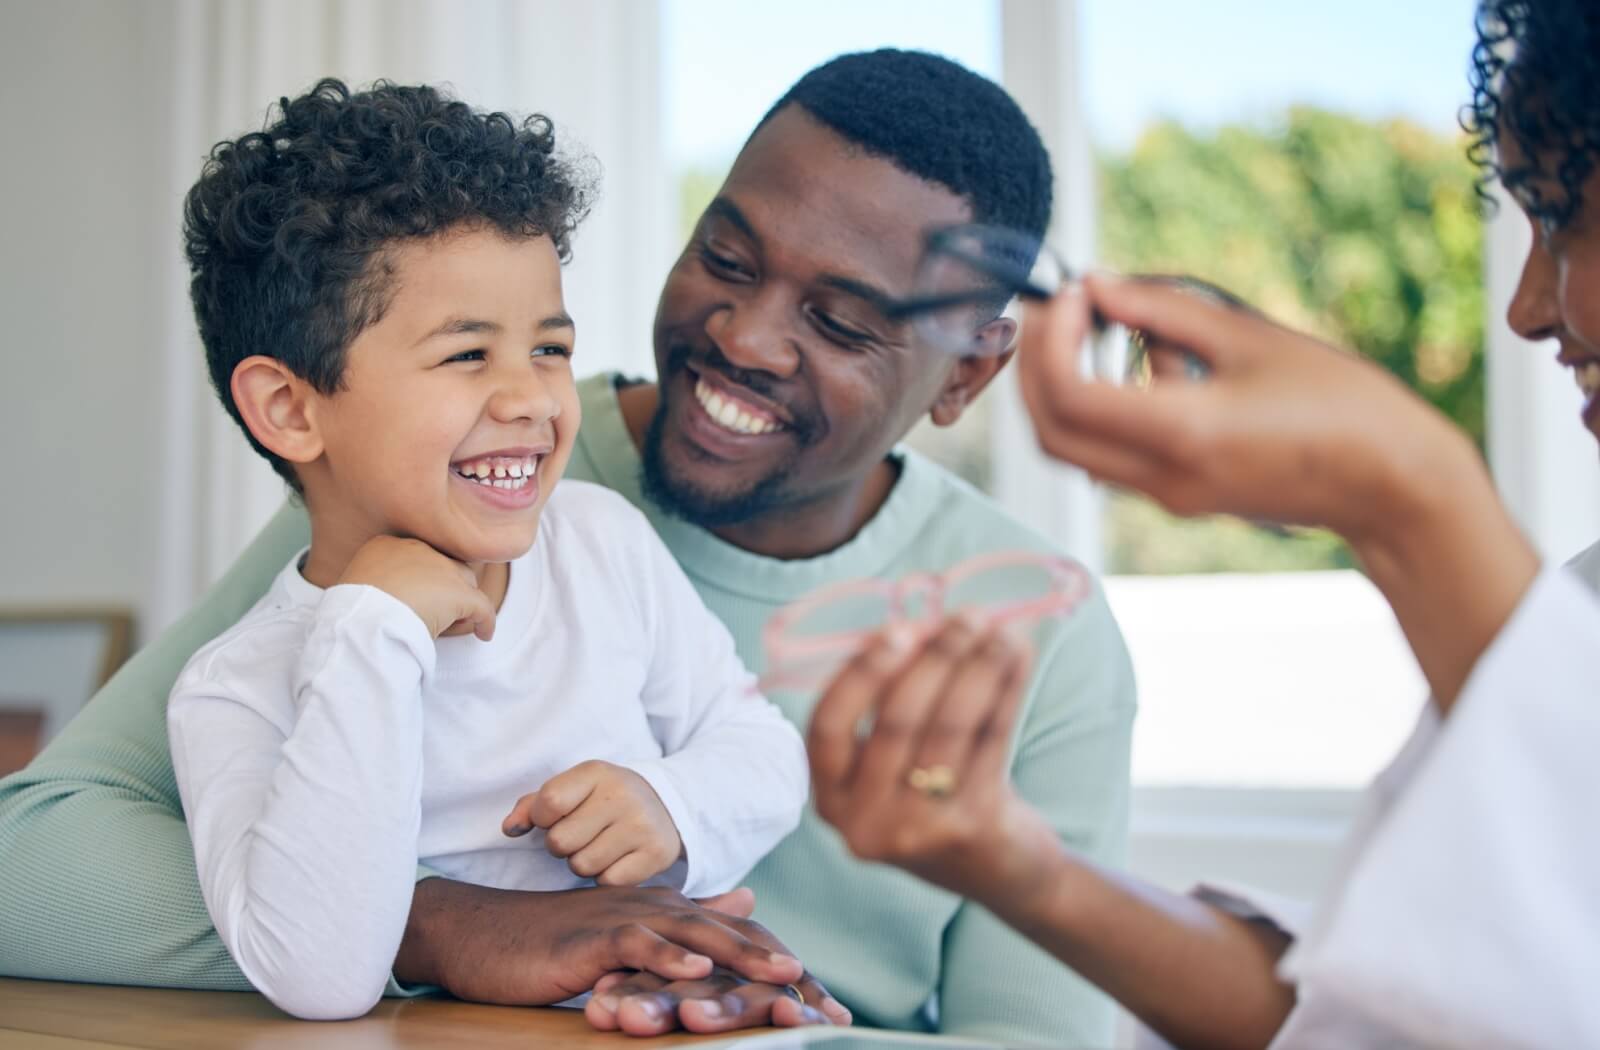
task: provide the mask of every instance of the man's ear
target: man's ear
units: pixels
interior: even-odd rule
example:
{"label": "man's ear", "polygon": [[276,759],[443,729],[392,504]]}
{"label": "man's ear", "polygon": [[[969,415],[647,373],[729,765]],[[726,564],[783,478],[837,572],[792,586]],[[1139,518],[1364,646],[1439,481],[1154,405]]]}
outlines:
{"label": "man's ear", "polygon": [[938,426],[949,426],[955,423],[968,407],[1014,355],[1014,349],[994,349],[1013,346],[1016,325],[1010,318],[998,318],[979,330],[975,339],[984,352],[962,356],[950,373],[930,411],[931,421]]}
{"label": "man's ear", "polygon": [[315,392],[306,381],[297,376],[280,361],[264,356],[247,357],[237,365],[232,374],[230,388],[234,402],[248,430],[263,447],[290,463],[309,463],[322,455],[323,445],[311,404]]}

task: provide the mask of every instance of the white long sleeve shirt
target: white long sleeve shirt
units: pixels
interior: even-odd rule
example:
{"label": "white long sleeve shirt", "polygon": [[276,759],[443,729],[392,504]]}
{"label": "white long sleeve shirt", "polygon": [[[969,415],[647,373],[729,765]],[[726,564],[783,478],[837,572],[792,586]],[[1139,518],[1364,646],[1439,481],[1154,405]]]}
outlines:
{"label": "white long sleeve shirt", "polygon": [[1600,599],[1575,576],[1597,567],[1591,552],[1568,569],[1543,572],[1479,662],[1446,720],[1429,704],[1411,741],[1369,791],[1334,889],[1281,965],[1284,976],[1298,986],[1299,1001],[1273,1045],[1282,1050],[1343,1050],[1354,1047],[1571,1047],[1600,1045],[1600,838],[1594,834],[1600,787]]}
{"label": "white long sleeve shirt", "polygon": [[512,840],[500,824],[517,798],[582,761],[598,758],[637,771],[654,789],[679,830],[685,858],[658,879],[695,896],[727,890],[797,824],[808,790],[804,749],[796,729],[756,690],[723,625],[710,614],[644,517],[614,492],[569,480],[551,494],[533,549],[514,563],[492,642],[464,636],[434,640],[411,608],[374,587],[342,585],[322,591],[300,576],[297,556],[243,621],[196,653],[177,681],[167,713],[172,755],[207,907],[224,943],[251,983],[289,1013],[314,1019],[359,1016],[380,998],[404,930],[418,862],[453,879],[513,890],[563,890],[588,884],[545,850],[542,831]]}

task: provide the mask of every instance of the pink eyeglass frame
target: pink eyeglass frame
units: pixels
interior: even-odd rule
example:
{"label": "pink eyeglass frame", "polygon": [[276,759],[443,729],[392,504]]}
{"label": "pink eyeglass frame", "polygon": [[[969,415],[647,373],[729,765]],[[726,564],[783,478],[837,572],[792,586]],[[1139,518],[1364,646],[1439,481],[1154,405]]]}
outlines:
{"label": "pink eyeglass frame", "polygon": [[[945,598],[950,590],[972,576],[1000,568],[1035,567],[1049,576],[1050,590],[1038,597],[983,607],[989,610],[983,626],[996,627],[1070,615],[1091,591],[1089,577],[1082,567],[1064,557],[1019,551],[979,554],[940,573],[916,572],[896,580],[866,579],[830,584],[782,608],[768,620],[761,634],[768,670],[759,680],[759,689],[792,688],[814,682],[817,662],[831,659],[847,659],[882,628],[839,631],[798,640],[785,637],[797,623],[821,607],[856,596],[883,596],[890,610],[883,626],[899,623],[934,624],[946,615]],[[921,615],[907,615],[908,604],[919,597],[923,603]]]}

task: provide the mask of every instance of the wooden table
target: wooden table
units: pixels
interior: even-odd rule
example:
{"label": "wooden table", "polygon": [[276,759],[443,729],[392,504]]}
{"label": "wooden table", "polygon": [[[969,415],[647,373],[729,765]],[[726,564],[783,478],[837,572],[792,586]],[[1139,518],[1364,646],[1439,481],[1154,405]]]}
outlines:
{"label": "wooden table", "polygon": [[676,1046],[713,1041],[718,1037],[676,1035],[647,1040],[591,1030],[580,1011],[551,1008],[494,1007],[444,999],[384,1000],[365,1018],[346,1022],[302,1022],[291,1019],[256,993],[181,991],[0,979],[0,1050],[113,1050],[117,1048],[148,1048],[152,1050],[217,1050],[227,1047],[376,1050],[396,1048],[468,1048],[533,1050]]}

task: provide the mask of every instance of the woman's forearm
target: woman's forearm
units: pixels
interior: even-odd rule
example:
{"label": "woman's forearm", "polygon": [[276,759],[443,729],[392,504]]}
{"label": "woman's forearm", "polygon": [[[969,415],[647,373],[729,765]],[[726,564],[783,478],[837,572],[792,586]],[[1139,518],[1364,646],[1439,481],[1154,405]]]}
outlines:
{"label": "woman's forearm", "polygon": [[1447,715],[1475,665],[1521,601],[1539,571],[1539,557],[1501,503],[1479,456],[1464,436],[1452,430],[1424,456],[1411,455],[1395,471],[1380,526],[1365,537],[1348,537],[1359,559],[1392,608],[1442,713]]}
{"label": "woman's forearm", "polygon": [[1036,863],[1027,888],[1009,887],[981,903],[1118,1001],[1141,1021],[1178,1047],[1264,1047],[1270,1042],[1295,1003],[1294,989],[1276,977],[1276,964],[1289,942],[1279,933],[1247,923],[1201,901],[1162,890],[1077,858],[1052,835],[1041,835],[1024,850]]}

